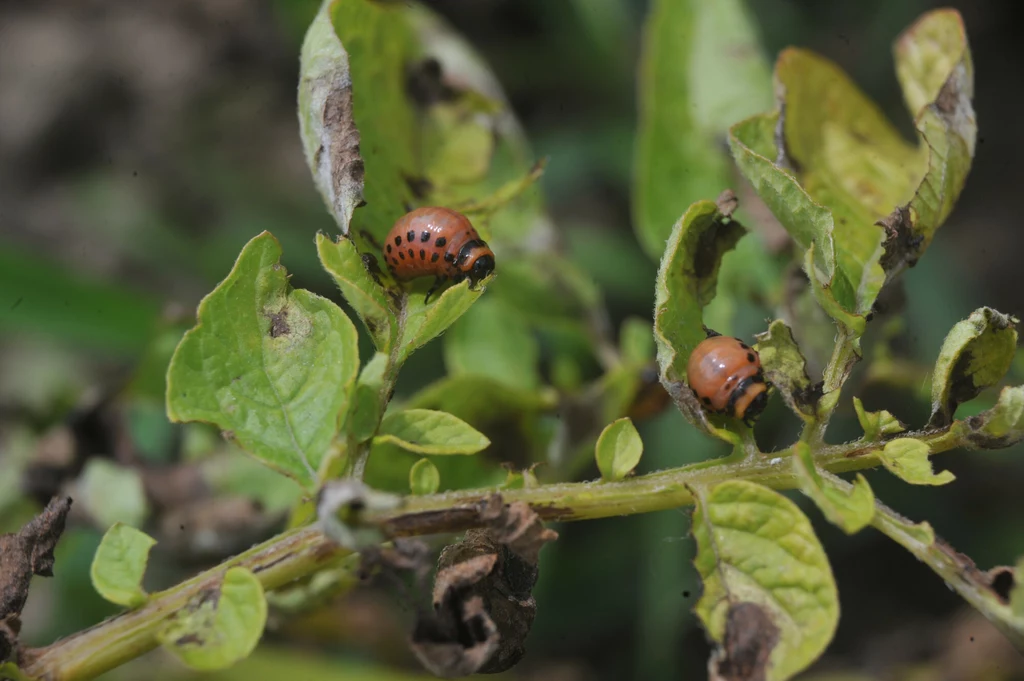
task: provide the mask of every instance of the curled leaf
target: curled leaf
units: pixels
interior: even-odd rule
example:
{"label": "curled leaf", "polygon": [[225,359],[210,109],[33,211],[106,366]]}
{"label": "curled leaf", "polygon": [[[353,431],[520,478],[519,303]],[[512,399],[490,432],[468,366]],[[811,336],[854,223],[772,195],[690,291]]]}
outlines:
{"label": "curled leaf", "polygon": [[8,660],[18,644],[18,638],[21,628],[20,616],[25,605],[33,575],[53,577],[55,547],[63,532],[72,501],[71,497],[54,497],[43,510],[16,533],[0,535],[0,662]]}
{"label": "curled leaf", "polygon": [[603,430],[596,444],[595,458],[603,480],[609,481],[619,481],[629,475],[639,462],[643,451],[643,443],[635,427],[629,418],[621,418],[610,424]]}
{"label": "curled leaf", "polygon": [[948,334],[943,344],[933,372],[932,395],[932,415],[929,423],[930,427],[943,427],[951,422],[958,405],[975,397],[983,390],[999,382],[1009,369],[1015,353],[1018,336],[1015,326],[1019,322],[1015,317],[1000,313],[993,309],[985,307],[975,311],[967,319],[957,323]]}
{"label": "curled leaf", "polygon": [[806,421],[813,419],[816,412],[817,401],[820,397],[820,386],[813,386],[807,373],[806,362],[793,336],[792,331],[782,320],[775,320],[769,327],[768,331],[756,336],[758,342],[756,346],[764,372],[769,383],[779,391],[787,405],[799,416]]}
{"label": "curled leaf", "polygon": [[240,567],[232,567],[227,570],[220,582],[204,588],[181,609],[174,613],[156,636],[161,644],[188,666],[196,670],[209,671],[224,669],[245,658],[253,651],[262,636],[267,617],[267,604],[261,583],[251,571]]}
{"label": "curled leaf", "polygon": [[686,376],[686,363],[692,350],[705,338],[702,321],[702,310],[714,297],[718,272],[723,255],[733,248],[746,231],[740,224],[722,212],[714,202],[705,200],[693,203],[674,226],[659,268],[656,286],[654,331],[657,347],[657,356],[662,375],[672,380],[684,380]]}
{"label": "curled leaf", "polygon": [[706,631],[719,646],[711,670],[721,676],[738,666],[749,674],[745,678],[779,681],[790,678],[816,660],[831,639],[838,621],[838,599],[831,568],[808,520],[795,504],[777,492],[751,482],[735,480],[722,483],[709,490],[696,490],[692,530],[698,546],[695,565],[703,581],[704,592],[695,609]]}
{"label": "curled leaf", "polygon": [[131,608],[137,607],[146,601],[147,595],[141,586],[150,550],[157,542],[143,532],[127,525],[116,523],[105,533],[91,565],[90,574],[94,588],[108,601]]}
{"label": "curled leaf", "polygon": [[885,410],[877,412],[869,412],[864,409],[862,401],[858,397],[854,397],[853,402],[859,422],[864,432],[864,440],[870,442],[878,441],[886,436],[904,432],[905,426],[889,412]]}
{"label": "curled leaf", "polygon": [[874,495],[866,479],[859,473],[851,490],[845,490],[820,474],[815,465],[810,447],[806,443],[800,442],[795,447],[793,455],[793,467],[800,481],[800,489],[813,500],[828,520],[839,527],[848,534],[854,534],[869,524],[875,512]]}
{"label": "curled leaf", "polygon": [[953,473],[947,470],[937,474],[933,472],[931,462],[929,458],[930,449],[926,443],[910,438],[899,438],[888,442],[878,454],[883,464],[888,470],[908,483],[923,485],[943,485],[953,481],[955,477]]}
{"label": "curled leaf", "polygon": [[971,443],[979,448],[994,449],[1008,447],[1024,439],[1024,386],[1003,387],[996,405],[990,409],[969,419],[967,424],[971,429],[967,436]]}
{"label": "curled leaf", "polygon": [[454,677],[478,673],[495,673],[504,671],[515,665],[525,654],[525,642],[536,614],[536,602],[531,594],[538,577],[538,556],[542,545],[557,538],[557,534],[545,528],[536,514],[522,501],[506,506],[496,494],[488,502],[480,514],[487,528],[468,531],[463,540],[444,549],[439,559],[433,594],[434,612],[419,619],[411,639],[413,651],[424,666],[437,676]]}
{"label": "curled leaf", "polygon": [[359,366],[358,335],[354,325],[336,305],[307,291],[291,289],[285,269],[280,265],[281,247],[274,237],[266,231],[246,244],[228,276],[199,304],[197,325],[185,334],[175,352],[168,371],[167,410],[171,421],[204,421],[218,425],[244,449],[266,465],[293,477],[305,486],[312,486],[320,465],[340,427],[341,417],[346,413]]}

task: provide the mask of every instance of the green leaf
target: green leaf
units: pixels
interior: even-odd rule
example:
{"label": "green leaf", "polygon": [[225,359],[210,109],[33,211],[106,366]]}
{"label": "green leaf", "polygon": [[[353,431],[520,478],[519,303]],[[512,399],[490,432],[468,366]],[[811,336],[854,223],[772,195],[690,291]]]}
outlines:
{"label": "green leaf", "polygon": [[813,200],[791,171],[778,165],[775,138],[779,117],[777,113],[757,115],[730,128],[729,141],[735,162],[757,193],[793,239],[805,252],[805,269],[811,282],[815,297],[830,316],[859,334],[863,333],[865,321],[863,315],[851,314],[848,310],[854,306],[854,287],[843,272],[837,268],[833,216],[829,210]]}
{"label": "green leaf", "polygon": [[[704,592],[695,609],[709,636],[721,645],[727,637],[752,636],[764,646],[757,651],[765,670],[753,669],[750,678],[762,671],[767,681],[782,681],[804,669],[822,653],[836,630],[839,612],[837,592],[829,562],[807,518],[794,503],[775,491],[745,480],[726,481],[707,491],[698,490],[692,526],[697,545],[695,565],[704,583]],[[760,630],[751,630],[743,625],[761,625]]]}
{"label": "green leaf", "polygon": [[806,361],[793,337],[792,330],[781,320],[775,320],[767,331],[756,336],[758,342],[755,346],[768,382],[778,390],[791,410],[807,422],[815,417],[818,394],[813,390],[806,368]]}
{"label": "green leaf", "polygon": [[633,470],[639,462],[643,451],[643,443],[630,418],[621,418],[606,426],[598,439],[595,450],[595,458],[603,480],[608,481],[619,481],[625,479]]}
{"label": "green leaf", "polygon": [[719,144],[729,125],[771,106],[771,79],[752,20],[740,0],[705,2],[698,0],[657,0],[651,6],[645,27],[639,79],[640,115],[635,144],[634,203],[634,224],[640,244],[653,259],[661,257],[674,220],[692,203],[716,195],[733,184],[729,166]]}
{"label": "green leaf", "polygon": [[1024,439],[1024,386],[1003,387],[996,405],[968,421],[972,430],[968,436],[974,446],[991,449],[1007,447]]}
{"label": "green leaf", "polygon": [[415,495],[427,495],[436,493],[440,486],[440,473],[437,467],[427,458],[422,458],[413,465],[409,473],[409,482],[411,493]]}
{"label": "green leaf", "polygon": [[487,298],[479,301],[450,328],[444,339],[444,354],[446,367],[450,375],[471,374],[489,376],[506,385],[524,390],[534,390],[541,384],[537,366],[540,352],[538,343],[519,311],[514,307],[496,298]]}
{"label": "green leaf", "polygon": [[147,563],[150,550],[157,542],[146,534],[130,526],[115,522],[104,535],[92,562],[90,572],[92,583],[97,592],[107,600],[113,603],[131,608],[138,607],[147,601],[147,595],[141,586]]}
{"label": "green leaf", "polygon": [[332,302],[303,290],[290,289],[285,269],[279,264],[282,249],[272,235],[265,232],[247,243],[227,278],[199,304],[197,325],[186,333],[172,359],[168,374],[167,410],[171,421],[206,421],[224,429],[245,450],[270,467],[291,476],[307,487],[314,483],[317,471],[339,429],[340,418],[346,413],[358,370],[357,329]]}
{"label": "green leaf", "polygon": [[267,618],[267,604],[261,583],[251,571],[240,567],[232,567],[225,572],[222,582],[204,588],[181,609],[174,613],[157,635],[159,642],[189,667],[202,671],[213,671],[226,668],[246,657],[254,650],[262,635]]}
{"label": "green leaf", "polygon": [[933,427],[945,426],[951,422],[958,405],[975,397],[983,390],[999,382],[1009,369],[1015,353],[1018,336],[1015,327],[1018,322],[1016,318],[985,307],[975,311],[968,318],[956,324],[947,336],[940,351],[933,373],[932,392],[932,415],[929,425]]}
{"label": "green leaf", "polygon": [[476,291],[470,289],[468,280],[447,288],[440,296],[436,297],[428,304],[424,305],[424,296],[413,293],[403,296],[399,313],[402,332],[397,362],[400,366],[417,349],[445,331],[463,315],[483,293],[493,276],[479,283]]}
{"label": "green leaf", "polygon": [[911,438],[900,438],[889,441],[879,453],[880,460],[888,470],[908,483],[922,485],[943,485],[953,481],[955,477],[953,473],[947,470],[935,475],[929,457],[930,450],[927,444]]}
{"label": "green leaf", "polygon": [[387,293],[380,283],[374,280],[352,240],[343,236],[334,241],[319,232],[316,238],[319,257],[324,268],[334,279],[345,298],[362,320],[379,352],[388,353],[397,333],[395,315],[391,308]]}
{"label": "green leaf", "polygon": [[637,366],[645,366],[654,358],[656,349],[652,326],[649,321],[635,317],[627,317],[623,322],[620,329],[619,340],[620,349],[623,359],[627,362]]}
{"label": "green leaf", "polygon": [[490,446],[490,440],[463,421],[448,413],[423,409],[408,409],[387,415],[381,423],[379,433],[374,440],[375,444],[392,443],[407,451],[423,455],[439,455],[474,454]]}
{"label": "green leaf", "polygon": [[357,382],[352,401],[352,409],[349,416],[346,427],[349,433],[354,437],[357,442],[364,442],[372,437],[376,431],[381,418],[381,411],[383,407],[380,394],[383,386],[383,373],[386,367],[388,356],[379,352],[364,366]]}
{"label": "green leaf", "polygon": [[21,671],[17,665],[13,662],[0,663],[0,680],[23,681],[37,681]]}
{"label": "green leaf", "polygon": [[866,479],[860,473],[849,491],[838,486],[830,479],[823,478],[815,465],[811,449],[806,443],[800,442],[794,447],[793,462],[794,470],[800,481],[800,489],[813,500],[828,520],[839,527],[848,534],[855,534],[870,523],[875,512],[874,495]]}
{"label": "green leaf", "polygon": [[864,408],[861,400],[855,396],[853,402],[859,422],[864,432],[864,440],[870,442],[881,440],[885,436],[899,433],[905,430],[904,425],[888,411],[884,410],[877,412],[868,412]]}
{"label": "green leaf", "polygon": [[692,205],[674,227],[659,269],[656,287],[654,333],[657,346],[657,356],[662,375],[675,380],[685,379],[687,362],[691,352],[706,337],[702,324],[702,308],[708,304],[714,296],[718,270],[724,254],[734,247],[746,231],[740,224],[719,211],[715,203],[710,201],[698,201]]}
{"label": "green leaf", "polygon": [[141,476],[137,470],[118,465],[108,460],[94,458],[89,460],[78,482],[78,495],[76,499],[99,526],[112,526],[118,522],[137,527],[143,524],[150,511]]}

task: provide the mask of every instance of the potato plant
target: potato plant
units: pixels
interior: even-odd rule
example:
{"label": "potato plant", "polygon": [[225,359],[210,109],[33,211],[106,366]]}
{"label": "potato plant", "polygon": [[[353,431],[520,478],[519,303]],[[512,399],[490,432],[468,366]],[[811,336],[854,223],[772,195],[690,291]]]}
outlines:
{"label": "potato plant", "polygon": [[[113,523],[96,554],[90,575],[98,592],[125,612],[46,648],[20,648],[16,625],[31,574],[47,575],[68,508],[59,498],[19,534],[3,536],[5,569],[0,616],[0,675],[65,681],[92,678],[160,645],[200,671],[226,668],[253,653],[272,609],[285,614],[315,608],[372,578],[394,579],[427,596],[408,637],[421,665],[441,678],[508,670],[524,657],[538,603],[532,594],[547,546],[558,537],[548,525],[689,506],[702,591],[694,609],[712,644],[709,678],[784,680],[798,674],[825,652],[839,623],[841,601],[829,561],[805,513],[782,491],[799,490],[828,521],[850,535],[873,528],[901,545],[1024,650],[1024,590],[1011,567],[983,571],[936,535],[926,520],[905,518],[877,498],[860,470],[881,466],[909,485],[945,485],[955,481],[930,458],[948,450],[1003,449],[1024,439],[1024,387],[1003,386],[992,408],[961,419],[957,407],[1002,383],[1016,352],[1018,319],[983,306],[950,330],[932,370],[930,419],[909,425],[842,390],[856,365],[884,352],[884,341],[868,333],[901,313],[880,303],[927,251],[965,185],[977,142],[971,54],[961,17],[951,10],[930,11],[905,30],[893,46],[896,71],[918,138],[910,143],[837,66],[804,48],[785,49],[770,68],[740,3],[658,0],[650,7],[640,70],[633,206],[636,239],[659,265],[652,320],[631,319],[611,329],[600,288],[566,258],[536,182],[552,159],[535,158],[494,77],[464,41],[422,5],[364,0],[325,0],[302,45],[297,124],[312,177],[337,228],[311,236],[309,244],[339,289],[334,301],[291,285],[278,240],[269,231],[254,235],[174,348],[165,381],[166,412],[172,422],[207,424],[264,467],[266,489],[284,484],[289,529],[170,589],[148,594],[142,585],[154,539],[131,524]],[[706,410],[689,386],[686,361],[709,332],[732,333],[742,300],[756,298],[776,312],[752,339],[775,401],[784,404],[799,433],[786,447],[763,452],[752,425]],[[496,273],[476,288],[463,281],[424,301],[430,280],[399,284],[380,265],[382,241],[398,217],[417,206],[445,206],[464,212],[496,252]],[[724,450],[721,457],[636,475],[645,448],[635,424],[646,412],[666,405]],[[441,344],[445,378],[396,399],[403,368],[426,344]],[[864,434],[846,443],[830,439],[829,422],[843,401],[853,406]],[[441,551],[418,537],[443,537]]]}

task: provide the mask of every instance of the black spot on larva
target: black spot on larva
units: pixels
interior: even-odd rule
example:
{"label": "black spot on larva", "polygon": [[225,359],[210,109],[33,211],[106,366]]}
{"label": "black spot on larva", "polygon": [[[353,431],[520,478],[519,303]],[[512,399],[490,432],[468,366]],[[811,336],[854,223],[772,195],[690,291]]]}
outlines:
{"label": "black spot on larva", "polygon": [[434,263],[438,261],[439,257],[439,253],[435,252],[434,252],[431,257],[431,262]]}
{"label": "black spot on larva", "polygon": [[443,237],[438,237],[436,241],[435,242],[435,246],[440,248],[441,247],[445,246],[447,242],[446,238],[442,236]]}
{"label": "black spot on larva", "polygon": [[422,249],[419,251],[419,255],[421,260],[425,260],[425,251],[426,250]]}
{"label": "black spot on larva", "polygon": [[750,348],[748,345],[741,341],[740,342],[740,347],[745,350],[749,350]]}
{"label": "black spot on larva", "polygon": [[393,245],[389,244],[387,246],[387,252],[390,253],[392,252],[392,246]]}
{"label": "black spot on larva", "polygon": [[408,254],[411,259],[415,258],[415,253],[414,249],[410,248],[409,250],[408,248]]}
{"label": "black spot on larva", "polygon": [[396,257],[392,257],[392,259],[391,259],[393,264],[396,265],[398,264],[398,258]]}
{"label": "black spot on larva", "polygon": [[395,244],[396,245],[400,246],[402,242],[402,238],[400,234],[399,236],[396,236],[394,240]]}
{"label": "black spot on larva", "polygon": [[444,257],[446,262],[452,263],[455,259],[455,256],[449,253],[446,253]]}
{"label": "black spot on larva", "polygon": [[406,259],[405,258],[405,253],[403,252],[399,252],[399,255],[402,260]]}
{"label": "black spot on larva", "polygon": [[430,238],[430,232],[426,230],[424,230],[421,235],[421,237],[420,241],[424,243],[426,243]]}
{"label": "black spot on larva", "polygon": [[751,352],[748,352],[747,357],[747,361],[750,363],[754,363],[756,359],[755,355]]}
{"label": "black spot on larva", "polygon": [[415,239],[415,233],[412,229],[406,235],[407,239],[410,243],[414,241]]}
{"label": "black spot on larva", "polygon": [[712,403],[711,402],[710,398],[706,397],[704,397],[703,396],[702,401],[705,405],[709,405]]}

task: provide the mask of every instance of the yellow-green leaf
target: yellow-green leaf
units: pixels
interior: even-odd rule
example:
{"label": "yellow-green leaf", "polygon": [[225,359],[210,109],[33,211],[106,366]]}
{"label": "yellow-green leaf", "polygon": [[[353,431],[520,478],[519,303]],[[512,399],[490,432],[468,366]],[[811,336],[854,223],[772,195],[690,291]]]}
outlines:
{"label": "yellow-green leaf", "polygon": [[[764,627],[757,635],[764,647],[756,651],[765,668],[750,670],[770,681],[783,681],[804,669],[822,653],[835,632],[839,615],[837,590],[828,560],[807,518],[794,503],[775,491],[748,481],[735,480],[722,483],[708,490],[697,490],[692,527],[697,546],[695,565],[703,581],[704,592],[695,610],[709,636],[721,645],[726,638],[729,626],[742,627],[745,619]],[[721,668],[721,656],[714,663]]]}
{"label": "yellow-green leaf", "polygon": [[830,480],[822,477],[815,465],[811,450],[806,443],[800,442],[795,446],[792,459],[795,473],[799,477],[801,490],[813,500],[828,520],[839,527],[848,534],[855,534],[870,523],[875,511],[873,492],[862,474],[858,474],[852,488],[848,491],[839,487]]}
{"label": "yellow-green leaf", "polygon": [[864,440],[870,442],[878,441],[885,436],[899,433],[905,430],[904,425],[888,411],[869,412],[864,409],[862,401],[855,396],[853,402],[859,422],[864,432]]}
{"label": "yellow-green leaf", "polygon": [[629,418],[621,418],[606,426],[598,439],[595,450],[595,458],[603,480],[610,481],[620,481],[630,474],[639,462],[643,451],[643,443],[635,427]]}
{"label": "yellow-green leaf", "polygon": [[1015,317],[1000,313],[993,309],[985,307],[975,311],[967,319],[957,323],[946,337],[935,365],[932,382],[932,415],[929,426],[940,427],[951,422],[958,405],[975,397],[983,390],[999,382],[1009,369],[1015,353],[1018,336],[1015,326],[1019,322]]}
{"label": "yellow-green leaf", "polygon": [[422,458],[411,467],[409,474],[409,482],[411,493],[415,495],[425,495],[434,494],[439,489],[440,483],[440,473],[437,467],[427,458]]}
{"label": "yellow-green leaf", "polygon": [[168,373],[167,410],[171,421],[206,421],[226,431],[245,450],[270,467],[296,478],[302,484],[310,488],[346,413],[359,366],[358,335],[354,325],[336,305],[307,291],[291,289],[286,271],[280,263],[281,247],[273,236],[266,231],[246,244],[228,276],[199,304],[197,325],[185,334],[172,359]]}
{"label": "yellow-green leaf", "polygon": [[93,586],[100,595],[110,602],[132,608],[142,605],[148,598],[142,584],[150,550],[157,542],[142,531],[121,523],[115,523],[104,535],[91,564],[90,575]]}
{"label": "yellow-green leaf", "polygon": [[447,288],[438,296],[433,296],[429,303],[425,303],[425,296],[417,292],[403,295],[400,305],[399,315],[404,321],[397,362],[400,366],[413,352],[446,330],[460,318],[482,294],[493,276],[478,283],[476,290],[470,288],[468,280]]}
{"label": "yellow-green leaf", "polygon": [[463,421],[452,415],[445,412],[422,409],[407,409],[387,415],[381,423],[379,433],[374,440],[375,444],[391,443],[407,451],[423,455],[465,455],[477,453],[490,445],[490,441],[482,434]]}
{"label": "yellow-green leaf", "polygon": [[883,464],[888,470],[908,483],[923,485],[943,485],[953,481],[955,477],[953,473],[947,470],[934,474],[929,456],[930,450],[926,443],[911,438],[900,438],[889,441],[878,454]]}
{"label": "yellow-green leaf", "polygon": [[251,571],[240,567],[229,568],[219,583],[206,586],[182,608],[174,613],[156,636],[161,644],[189,667],[202,671],[212,671],[226,668],[249,655],[254,649],[262,636],[267,617],[267,604],[261,583]]}
{"label": "yellow-green leaf", "polygon": [[767,331],[756,336],[758,342],[755,346],[768,382],[778,390],[791,410],[806,421],[813,419],[816,412],[817,399],[821,394],[813,390],[806,368],[806,361],[793,337],[792,330],[781,320],[773,321]]}
{"label": "yellow-green leaf", "polygon": [[1024,439],[1024,386],[1003,387],[996,405],[968,421],[971,431],[968,436],[976,447],[992,449],[1008,447]]}

